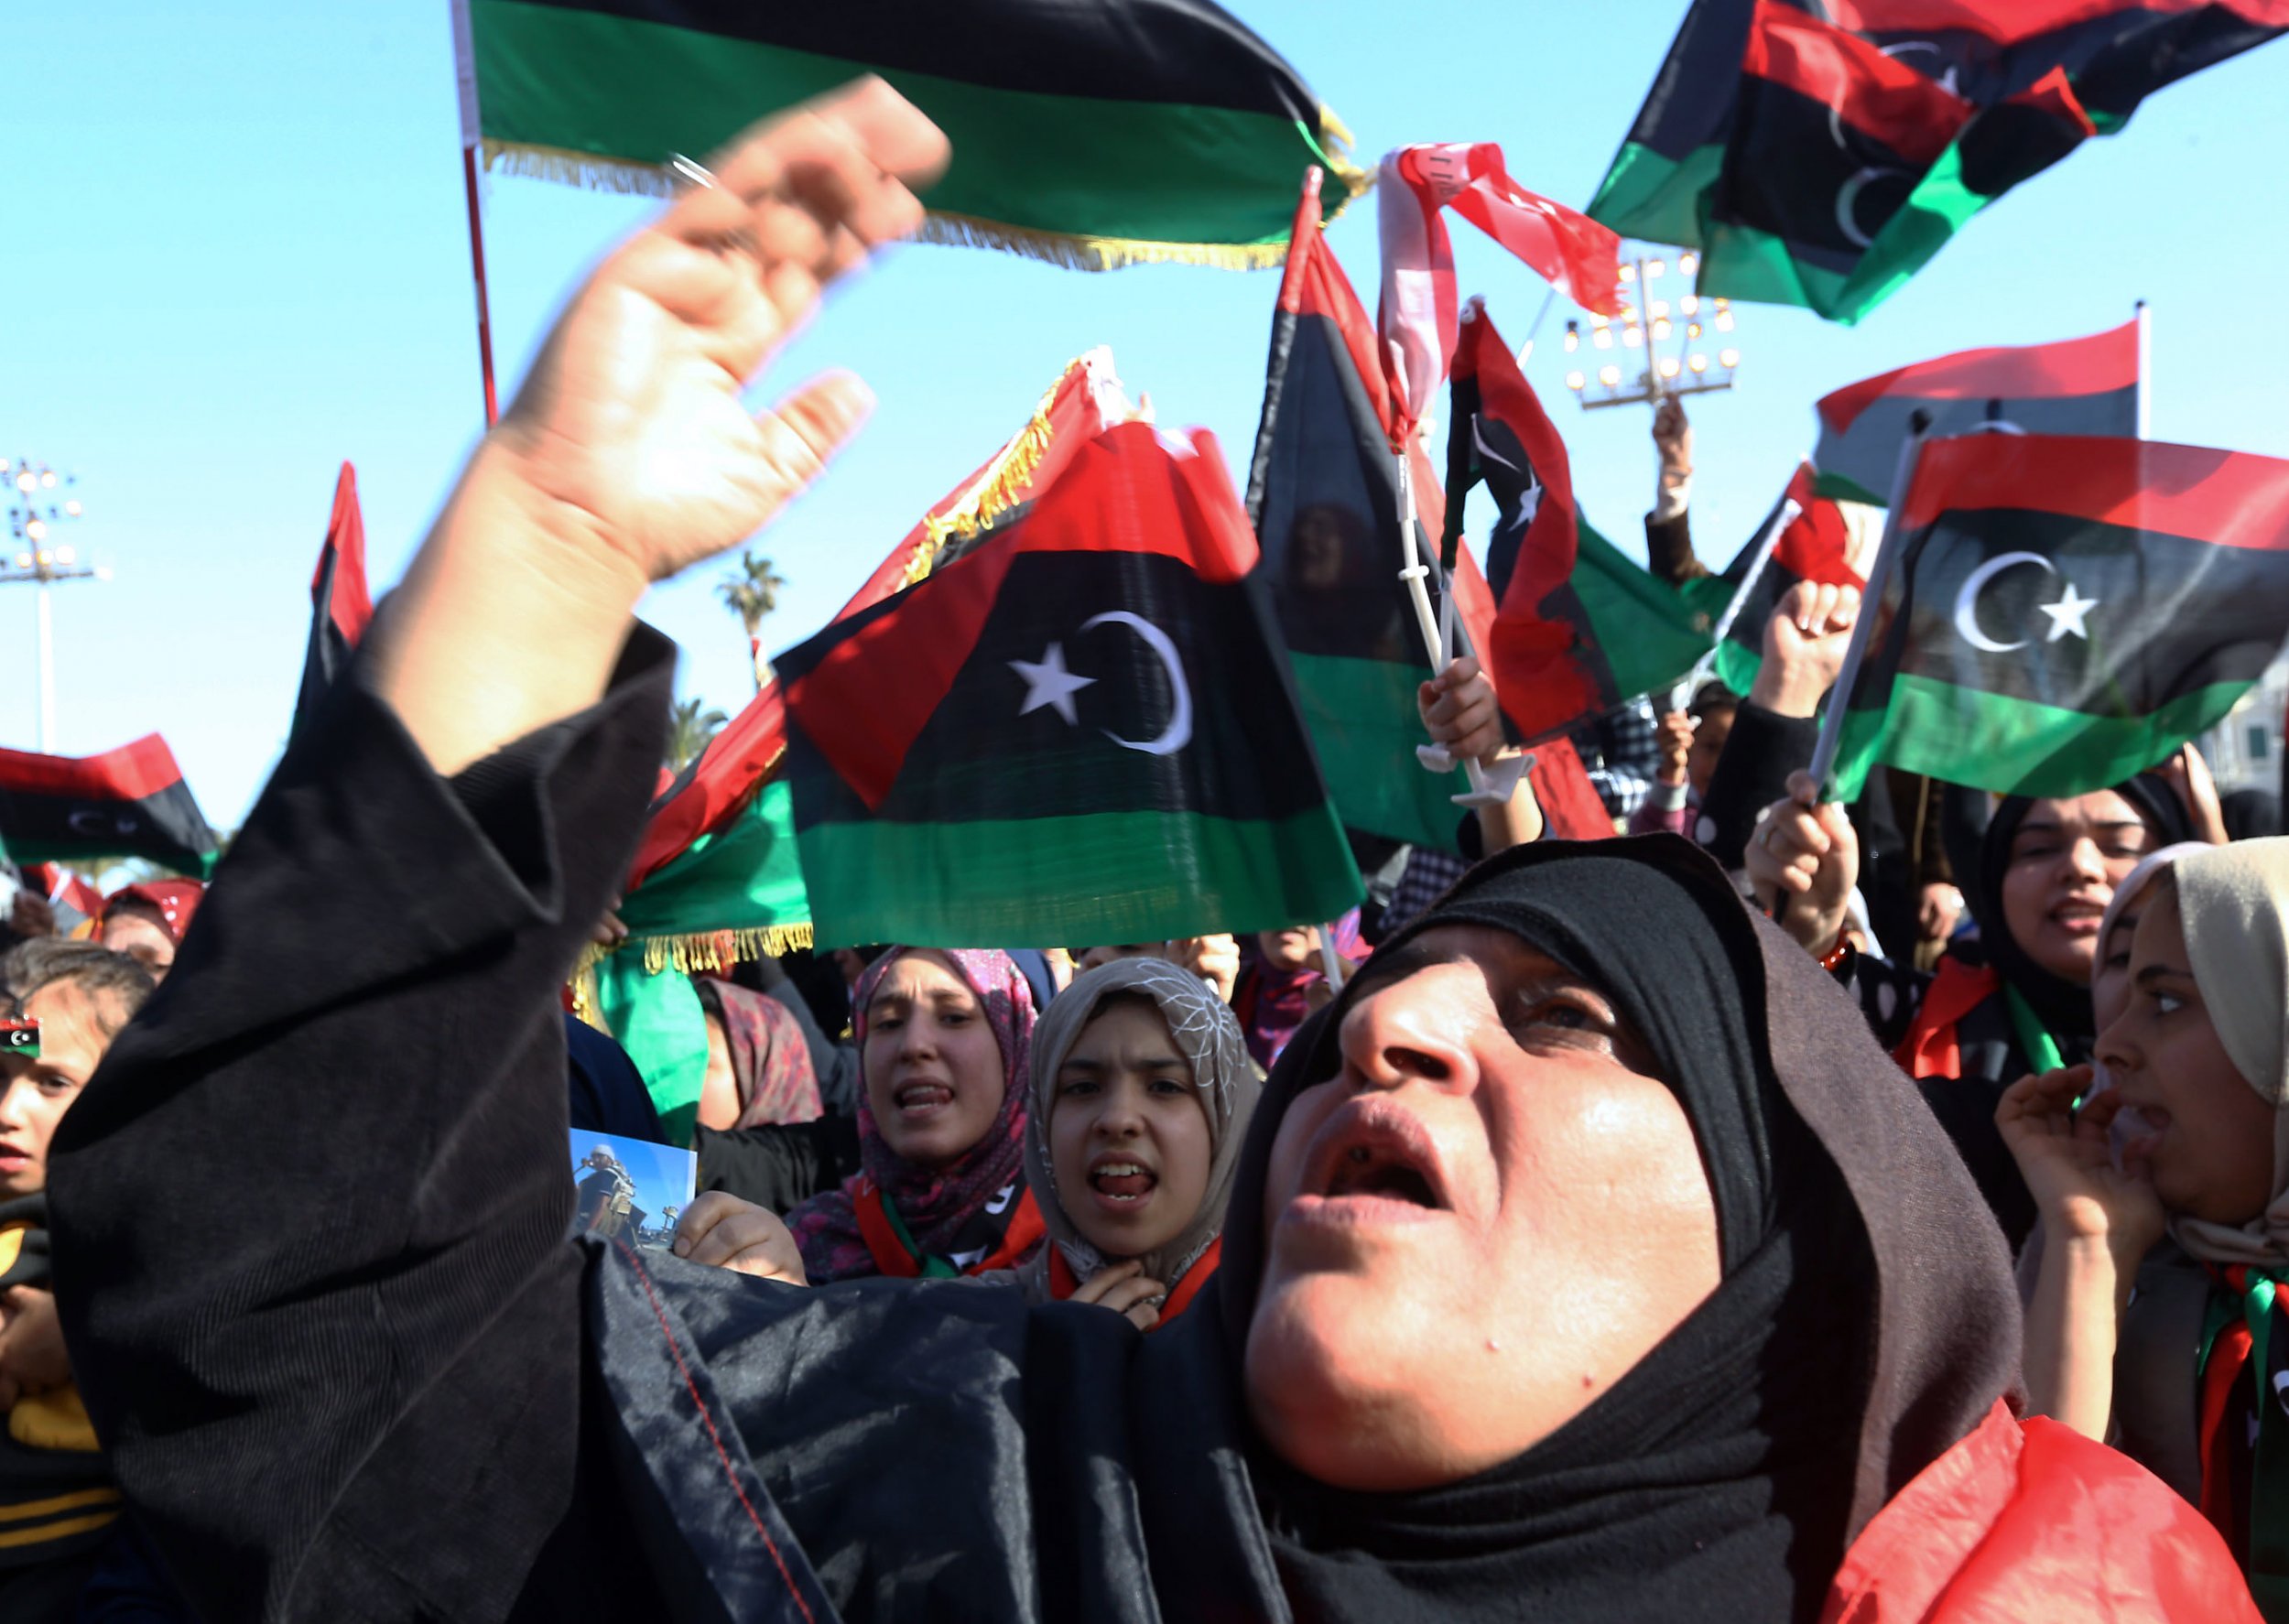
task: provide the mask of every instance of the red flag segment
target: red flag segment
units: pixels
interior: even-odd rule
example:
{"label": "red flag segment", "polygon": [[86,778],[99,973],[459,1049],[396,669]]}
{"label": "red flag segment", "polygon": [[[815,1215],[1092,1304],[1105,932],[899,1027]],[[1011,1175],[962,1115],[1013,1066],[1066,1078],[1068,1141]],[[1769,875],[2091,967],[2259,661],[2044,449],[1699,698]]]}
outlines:
{"label": "red flag segment", "polygon": [[1947,512],[2002,508],[2053,513],[2151,533],[2185,536],[2218,546],[2262,550],[2289,550],[2289,461],[2246,453],[2150,441],[2075,436],[2025,436],[1978,434],[1935,440],[1925,447],[1899,522],[1906,528],[1921,528]]}
{"label": "red flag segment", "polygon": [[1833,391],[1817,404],[1820,420],[1838,432],[1848,428],[1874,400],[1889,395],[1973,399],[2023,399],[2100,394],[2136,386],[2139,380],[2137,322],[2132,320],[2103,332],[2049,344],[1982,347],[1904,366]]}
{"label": "red flag segment", "polygon": [[[1866,32],[1915,34],[1958,31],[1976,34],[2001,45],[2031,38],[2121,11],[2123,0],[1827,0],[1826,10],[1837,26]],[[2157,13],[2192,12],[2214,5],[2259,23],[2289,25],[2289,0],[2138,0],[2140,10]]]}
{"label": "red flag segment", "polygon": [[0,749],[0,783],[19,793],[81,797],[92,800],[139,800],[150,797],[183,782],[180,770],[163,737],[156,732],[108,752],[79,759]]}
{"label": "red flag segment", "polygon": [[1759,0],[1741,65],[1742,72],[1784,87],[1828,110],[1831,120],[1844,122],[1904,159],[1926,168],[1934,162],[1976,110],[1972,103],[1945,89],[1903,60],[1889,55],[1871,40],[1774,0]]}
{"label": "red flag segment", "polygon": [[353,465],[346,460],[340,469],[328,528],[311,582],[313,600],[328,590],[329,560],[333,561],[331,598],[322,607],[351,647],[359,643],[372,617],[373,608],[367,579],[364,534]]}

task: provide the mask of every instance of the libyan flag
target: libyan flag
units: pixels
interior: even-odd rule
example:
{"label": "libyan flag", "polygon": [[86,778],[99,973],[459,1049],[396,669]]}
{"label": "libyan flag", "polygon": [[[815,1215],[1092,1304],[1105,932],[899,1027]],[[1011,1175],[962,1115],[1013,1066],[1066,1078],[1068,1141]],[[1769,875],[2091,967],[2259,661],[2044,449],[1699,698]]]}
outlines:
{"label": "libyan flag", "polygon": [[1486,558],[1499,602],[1491,634],[1490,664],[1505,715],[1529,745],[1555,739],[1629,698],[1666,689],[1687,673],[1709,645],[1706,621],[1670,589],[1631,562],[1582,521],[1575,504],[1565,444],[1492,323],[1475,302],[1465,311],[1452,368],[1446,525],[1449,537],[1459,536],[1468,490],[1482,482],[1499,509]]}
{"label": "libyan flag", "polygon": [[1852,800],[1877,763],[2002,793],[2067,796],[2110,785],[2154,763],[2224,716],[2273,660],[2289,624],[2289,462],[2245,454],[2134,440],[1974,435],[1928,444],[1903,509],[1876,634],[1852,687],[1834,778],[1838,799]]}
{"label": "libyan flag", "polygon": [[791,722],[787,775],[819,941],[994,947],[1158,939],[1336,918],[1364,893],[1317,766],[1264,605],[1246,579],[1258,550],[1211,436],[1177,437],[1134,422],[1101,433],[1029,505],[1002,521],[992,540],[893,598],[837,623],[776,662]]}
{"label": "libyan flag", "polygon": [[2010,5],[1931,7],[1922,0],[1859,0],[1848,6],[1814,5],[1810,0],[1695,0],[1647,100],[1589,211],[1622,234],[1699,248],[1701,294],[1807,307],[1830,319],[1852,323],[1898,288],[1978,211],[2092,136],[2119,131],[2145,95],[2289,29],[2289,0],[2034,0]]}
{"label": "libyan flag", "polygon": [[[1316,179],[1308,179],[1275,313],[1264,396],[1246,499],[1262,550],[1256,575],[1270,597],[1316,754],[1343,824],[1372,835],[1450,852],[1457,850],[1460,816],[1450,797],[1470,788],[1465,772],[1427,773],[1414,753],[1427,740],[1416,704],[1418,687],[1434,675],[1399,571],[1416,556],[1402,527],[1394,408],[1376,353],[1375,328],[1317,227]],[[1611,824],[1570,744],[1557,739],[1538,751],[1529,779],[1554,838],[1589,839],[1611,833]],[[1486,647],[1494,601],[1468,547],[1460,547],[1452,568],[1457,616],[1477,647]],[[1417,537],[1427,540],[1443,525],[1445,503],[1428,457],[1409,441]]]}
{"label": "libyan flag", "polygon": [[[1719,620],[1746,587],[1714,663],[1713,675],[1736,695],[1747,696],[1761,667],[1763,631],[1788,591],[1803,581],[1863,587],[1864,579],[1854,563],[1871,558],[1884,523],[1882,510],[1856,502],[1839,501],[1817,493],[1811,464],[1800,464],[1779,502],[1723,572],[1686,584],[1683,597],[1712,623]],[[1751,582],[1749,576],[1763,536],[1791,500],[1797,503],[1798,514],[1783,532],[1762,572]]]}
{"label": "libyan flag", "polygon": [[1901,448],[1915,414],[1924,415],[1926,438],[1935,439],[1975,431],[2137,438],[2141,367],[2138,324],[2134,319],[2108,331],[2053,343],[1973,349],[1912,364],[1839,388],[1817,402],[1819,437],[1813,459],[1820,494],[1881,506],[1888,504]]}
{"label": "libyan flag", "polygon": [[13,861],[86,863],[103,859],[141,858],[186,875],[206,879],[219,858],[221,841],[201,811],[165,741],[156,732],[118,749],[87,758],[67,758],[0,749],[0,839]]}
{"label": "libyan flag", "polygon": [[981,244],[1091,270],[1160,260],[1262,267],[1282,260],[1296,179],[1309,164],[1325,165],[1341,178],[1329,204],[1338,212],[1368,181],[1347,159],[1350,135],[1275,50],[1210,0],[870,0],[864,5],[761,5],[750,0],[459,0],[464,144],[482,140],[489,165],[609,189],[669,193],[671,154],[705,157],[758,119],[869,72],[881,75],[931,117],[951,139],[952,168],[929,191],[924,240]]}

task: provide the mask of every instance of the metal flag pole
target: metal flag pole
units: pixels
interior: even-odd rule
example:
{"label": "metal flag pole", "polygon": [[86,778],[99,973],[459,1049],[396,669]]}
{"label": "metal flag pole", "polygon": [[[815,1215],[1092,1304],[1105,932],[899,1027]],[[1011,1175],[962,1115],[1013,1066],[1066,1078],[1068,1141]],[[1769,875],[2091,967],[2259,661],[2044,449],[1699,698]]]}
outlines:
{"label": "metal flag pole", "polygon": [[2151,312],[2146,300],[2140,298],[2134,305],[2136,369],[2134,420],[2134,434],[2141,440],[2151,438],[2150,395]]}
{"label": "metal flag pole", "polygon": [[487,429],[497,424],[499,414],[490,333],[488,290],[483,252],[479,174],[479,153],[482,133],[468,0],[452,0],[451,10],[461,130],[462,165],[473,276],[477,335]]}
{"label": "metal flag pole", "polygon": [[1711,646],[1672,689],[1669,710],[1683,710],[1692,696],[1709,677],[1729,633],[1775,552],[1779,540],[1802,514],[1801,505],[1793,498],[1785,498],[1760,538],[1744,578],[1713,627]]}
{"label": "metal flag pole", "polygon": [[1894,564],[1903,508],[1906,501],[1931,418],[1920,408],[1910,416],[1909,433],[1899,452],[1883,531],[1870,568],[1860,607],[1836,683],[1830,691],[1808,773],[1824,796],[1829,791],[1829,779],[1841,742],[1841,731],[1850,698]]}

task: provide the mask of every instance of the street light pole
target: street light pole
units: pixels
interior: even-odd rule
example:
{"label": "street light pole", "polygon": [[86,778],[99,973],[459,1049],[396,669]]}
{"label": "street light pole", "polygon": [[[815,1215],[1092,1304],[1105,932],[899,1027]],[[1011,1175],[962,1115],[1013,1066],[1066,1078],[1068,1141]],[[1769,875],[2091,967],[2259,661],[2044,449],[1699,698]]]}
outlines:
{"label": "street light pole", "polygon": [[[44,755],[56,753],[56,689],[51,585],[57,581],[86,579],[109,579],[109,569],[80,563],[74,547],[51,543],[51,526],[81,517],[81,504],[76,497],[49,501],[43,513],[39,493],[55,491],[60,478],[52,468],[27,459],[0,459],[0,477],[10,481],[19,500],[9,510],[11,535],[16,545],[12,568],[0,566],[0,584],[31,582],[36,588],[38,748]],[[76,477],[67,474],[61,480],[67,489],[76,484]]]}

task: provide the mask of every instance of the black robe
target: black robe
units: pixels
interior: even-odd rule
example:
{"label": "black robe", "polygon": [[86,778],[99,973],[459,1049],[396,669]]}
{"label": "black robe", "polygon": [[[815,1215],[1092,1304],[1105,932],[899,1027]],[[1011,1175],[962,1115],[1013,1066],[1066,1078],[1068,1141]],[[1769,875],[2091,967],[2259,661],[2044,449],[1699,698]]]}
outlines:
{"label": "black robe", "polygon": [[[606,699],[445,782],[354,676],[290,750],[239,838],[167,981],[119,1039],[56,1136],[49,1183],[59,1304],[76,1372],[122,1485],[178,1587],[210,1619],[1286,1619],[1295,1532],[1266,1529],[1267,1472],[1239,1399],[1253,1227],[1239,1201],[1220,1276],[1170,1328],[1144,1338],[1123,1316],[975,1283],[857,1282],[807,1291],[566,1236],[572,1207],[559,987],[628,863],[666,726],[671,649],[640,630]],[[1839,1279],[1870,1322],[1862,1358],[1836,1361],[1860,1424],[1821,1445],[1854,1451],[1850,1534],[1989,1409],[2016,1367],[2016,1312],[2005,1259],[1951,1153],[1815,964],[1768,926],[1751,926],[1715,871],[1681,840],[1615,842],[1684,876],[1746,941],[1784,1088],[1842,1173],[1835,1224],[1859,1227],[1865,1264]],[[1302,1063],[1275,1074],[1247,1153],[1260,1164]]]}

